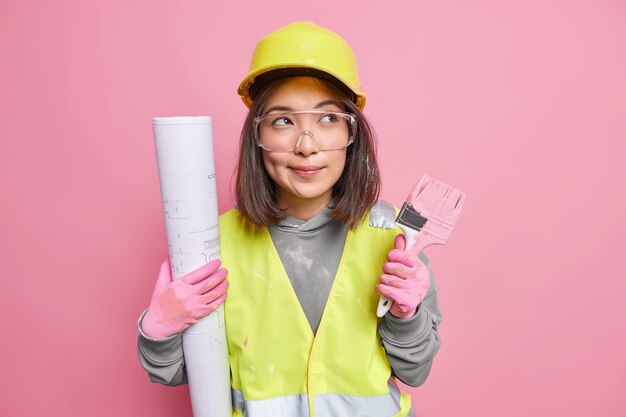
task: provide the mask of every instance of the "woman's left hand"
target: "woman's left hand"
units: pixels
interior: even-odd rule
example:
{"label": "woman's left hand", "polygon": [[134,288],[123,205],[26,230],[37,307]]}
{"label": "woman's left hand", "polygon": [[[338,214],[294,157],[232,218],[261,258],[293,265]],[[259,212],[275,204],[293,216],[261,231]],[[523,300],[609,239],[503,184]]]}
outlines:
{"label": "woman's left hand", "polygon": [[380,278],[380,284],[376,286],[376,291],[392,300],[393,304],[390,311],[393,315],[399,318],[409,318],[413,316],[418,306],[424,298],[430,286],[430,270],[419,260],[417,256],[405,250],[406,241],[404,235],[401,234],[395,237],[394,248],[388,254],[388,262],[383,265],[383,273]]}

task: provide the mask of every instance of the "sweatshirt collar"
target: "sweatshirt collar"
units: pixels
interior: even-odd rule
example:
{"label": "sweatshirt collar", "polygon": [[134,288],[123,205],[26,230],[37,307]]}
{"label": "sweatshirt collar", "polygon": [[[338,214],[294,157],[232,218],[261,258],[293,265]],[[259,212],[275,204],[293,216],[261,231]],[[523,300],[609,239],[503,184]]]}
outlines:
{"label": "sweatshirt collar", "polygon": [[331,216],[331,208],[326,207],[310,219],[306,221],[300,220],[290,216],[287,216],[279,221],[275,226],[271,226],[286,231],[313,231],[321,228],[337,220]]}

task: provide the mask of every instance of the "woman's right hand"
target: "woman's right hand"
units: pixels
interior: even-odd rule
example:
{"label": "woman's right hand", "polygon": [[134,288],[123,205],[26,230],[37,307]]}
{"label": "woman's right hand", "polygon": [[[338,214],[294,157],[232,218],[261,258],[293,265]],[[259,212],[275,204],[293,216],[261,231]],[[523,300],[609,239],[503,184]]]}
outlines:
{"label": "woman's right hand", "polygon": [[162,264],[153,293],[150,306],[142,321],[142,331],[148,336],[155,339],[162,339],[181,332],[216,309],[227,297],[228,280],[226,280],[227,270],[221,267],[221,261],[216,259],[178,279],[172,281],[169,259],[166,259]]}

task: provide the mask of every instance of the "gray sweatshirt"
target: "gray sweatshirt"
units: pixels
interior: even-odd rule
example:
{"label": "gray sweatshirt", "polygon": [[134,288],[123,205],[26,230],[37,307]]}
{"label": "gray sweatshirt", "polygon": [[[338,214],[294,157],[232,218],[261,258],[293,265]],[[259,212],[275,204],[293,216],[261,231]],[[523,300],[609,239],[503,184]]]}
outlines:
{"label": "gray sweatshirt", "polygon": [[[278,224],[268,228],[274,244],[314,334],[318,328],[342,253],[348,227],[330,216],[330,209],[326,209],[307,221],[286,217]],[[437,329],[441,316],[438,304],[436,284],[431,270],[430,288],[414,316],[408,319],[398,319],[389,312],[380,322],[379,333],[394,375],[408,385],[419,386],[425,381],[440,345]],[[177,334],[165,339],[155,340],[145,336],[141,330],[141,322],[144,312],[138,322],[139,333],[138,350],[142,365],[149,374],[152,381],[172,386],[186,383],[181,334]],[[427,258],[421,252],[418,257],[430,269]]]}

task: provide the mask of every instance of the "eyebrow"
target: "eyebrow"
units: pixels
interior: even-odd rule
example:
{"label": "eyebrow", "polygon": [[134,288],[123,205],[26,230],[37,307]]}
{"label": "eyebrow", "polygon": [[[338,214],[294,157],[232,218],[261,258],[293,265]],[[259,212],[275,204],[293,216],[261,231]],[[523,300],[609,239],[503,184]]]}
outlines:
{"label": "eyebrow", "polygon": [[[328,99],[320,102],[314,107],[314,109],[318,109],[327,105],[334,105],[340,108],[342,108],[341,104],[336,100],[332,99]],[[264,114],[268,114],[273,111],[294,111],[294,109],[288,106],[278,105],[277,106],[273,106],[263,113]]]}

